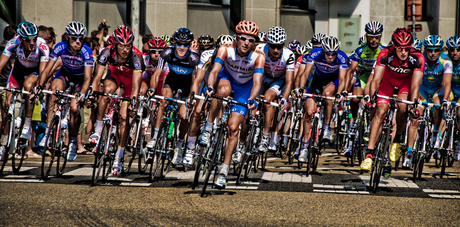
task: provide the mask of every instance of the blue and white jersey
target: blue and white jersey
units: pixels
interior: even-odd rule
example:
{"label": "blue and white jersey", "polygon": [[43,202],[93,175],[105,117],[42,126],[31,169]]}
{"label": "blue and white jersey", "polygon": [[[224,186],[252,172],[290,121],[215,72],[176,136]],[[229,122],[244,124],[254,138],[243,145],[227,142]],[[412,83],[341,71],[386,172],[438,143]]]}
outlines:
{"label": "blue and white jersey", "polygon": [[315,68],[315,73],[319,76],[323,78],[327,78],[331,76],[337,76],[339,73],[339,69],[348,69],[348,57],[343,51],[339,50],[337,54],[336,58],[331,64],[326,61],[325,55],[322,51],[322,47],[317,47],[312,50],[309,55],[304,55],[302,58],[302,64],[314,64]]}
{"label": "blue and white jersey", "polygon": [[68,41],[64,41],[57,44],[53,50],[50,55],[50,59],[57,61],[60,56],[63,64],[62,67],[70,74],[79,76],[84,75],[84,70],[85,66],[93,66],[93,59],[92,52],[91,48],[84,43],[79,53],[75,57],[72,53]]}
{"label": "blue and white jersey", "polygon": [[275,78],[280,78],[284,77],[287,71],[294,71],[295,69],[295,57],[292,51],[285,47],[283,47],[280,58],[276,61],[271,61],[269,51],[269,45],[265,44],[261,44],[256,47],[263,51],[266,57],[265,60],[264,73],[264,77]]}
{"label": "blue and white jersey", "polygon": [[[425,61],[425,65],[424,72],[422,80],[422,85],[423,85],[429,88],[433,88],[442,86],[443,77],[444,73],[452,73],[452,63],[449,57],[445,53],[441,53],[440,56],[434,65],[430,68],[428,64],[428,61]],[[425,58],[426,60],[427,58],[425,52],[423,54]]]}

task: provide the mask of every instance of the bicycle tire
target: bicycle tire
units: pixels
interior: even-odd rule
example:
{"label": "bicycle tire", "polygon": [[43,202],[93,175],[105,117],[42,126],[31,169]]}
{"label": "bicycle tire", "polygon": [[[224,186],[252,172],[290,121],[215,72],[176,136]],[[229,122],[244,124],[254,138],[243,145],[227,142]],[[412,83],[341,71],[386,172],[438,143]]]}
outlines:
{"label": "bicycle tire", "polygon": [[142,135],[138,142],[139,146],[140,146],[138,150],[139,151],[138,156],[138,170],[139,174],[144,174],[147,168],[148,164],[146,149],[145,148],[146,144],[145,139],[145,135]]}
{"label": "bicycle tire", "polygon": [[318,125],[318,120],[317,118],[313,118],[313,120],[311,128],[310,138],[310,142],[308,145],[308,149],[306,169],[306,175],[307,177],[310,175],[312,164],[312,157],[314,150],[313,151],[315,144],[317,130],[316,129]]}
{"label": "bicycle tire", "polygon": [[65,151],[65,149],[63,149],[64,145],[63,142],[64,137],[65,136],[61,135],[61,141],[58,143],[60,144],[57,156],[57,161],[56,168],[57,176],[60,177],[62,176],[65,170],[66,165],[67,161],[67,157],[68,147]]}
{"label": "bicycle tire", "polygon": [[[26,147],[20,144],[15,151],[12,158],[12,169],[14,174],[18,174],[19,172],[26,155]],[[18,154],[20,156],[19,159],[16,159],[16,154]]]}
{"label": "bicycle tire", "polygon": [[106,175],[105,174],[105,161],[107,157],[108,153],[108,149],[106,152],[105,148],[105,144],[106,146],[109,131],[108,130],[108,126],[104,123],[103,127],[99,141],[96,147],[95,146],[96,151],[94,152],[95,158],[94,166],[93,167],[92,186],[96,186],[102,169],[102,176]]}
{"label": "bicycle tire", "polygon": [[[160,126],[160,130],[158,134],[158,138],[157,142],[155,146],[155,150],[158,154],[157,156],[157,160],[154,173],[158,172],[159,169],[160,179],[164,179],[164,164],[167,154],[168,156],[169,150],[168,140],[167,138],[169,127],[169,121],[165,120],[167,121],[162,121],[161,125]],[[160,151],[159,153],[157,152]]]}
{"label": "bicycle tire", "polygon": [[442,179],[445,174],[446,167],[447,161],[447,152],[446,150],[442,150],[440,151],[441,155],[441,170],[440,179],[441,177]]}
{"label": "bicycle tire", "polygon": [[[110,134],[110,139],[108,140],[109,146],[109,150],[108,150],[106,158],[104,160],[104,166],[102,182],[105,183],[107,182],[109,176],[112,172],[111,170],[114,163],[116,153],[118,149],[118,141],[119,137],[118,132],[118,126],[117,129],[112,128]],[[123,162],[123,159],[119,161]]]}
{"label": "bicycle tire", "polygon": [[[204,197],[208,183],[210,177],[213,170],[216,166],[215,165],[217,153],[222,146],[222,143],[216,143],[216,146],[210,148],[212,152],[209,160],[206,160],[206,162],[208,162],[204,181],[203,183],[203,187],[200,196],[203,197]],[[222,141],[223,139],[223,128],[221,128],[216,141]]]}
{"label": "bicycle tire", "polygon": [[163,156],[162,148],[165,143],[166,137],[166,136],[164,128],[164,124],[162,121],[162,123],[159,130],[156,143],[151,154],[153,155],[152,160],[153,158],[150,168],[149,177],[149,181],[152,182],[157,174],[158,170],[160,169]]}
{"label": "bicycle tire", "polygon": [[[237,176],[236,184],[238,185],[241,183],[241,179],[242,173],[245,180],[247,178],[249,165],[251,165],[251,161],[250,158],[252,150],[253,144],[254,133],[255,133],[256,128],[257,127],[252,125],[250,129],[249,128],[248,138],[250,138],[246,141],[245,146],[245,153],[243,153],[243,156]],[[243,171],[244,169],[244,173]]]}
{"label": "bicycle tire", "polygon": [[[48,180],[52,167],[56,153],[58,152],[56,148],[56,142],[58,142],[57,133],[59,129],[58,128],[59,123],[58,125],[59,118],[57,117],[53,117],[50,124],[48,138],[47,136],[46,142],[46,146],[44,150],[44,154],[42,156],[41,175],[43,180]],[[47,160],[46,151],[47,149],[51,154],[49,160]]]}
{"label": "bicycle tire", "polygon": [[199,145],[197,149],[197,155],[194,157],[195,161],[195,169],[194,180],[192,184],[192,190],[196,190],[194,189],[198,186],[199,180],[199,176],[200,176],[203,158],[205,147]]}
{"label": "bicycle tire", "polygon": [[131,121],[129,129],[128,139],[127,144],[129,144],[130,149],[126,149],[125,156],[126,156],[128,152],[130,153],[126,158],[128,161],[126,166],[123,170],[124,173],[128,173],[131,168],[132,164],[136,158],[136,154],[140,154],[140,151],[138,151],[139,147],[134,147],[134,144],[139,141],[135,141],[139,138],[134,134],[137,134],[137,130],[140,123],[140,119],[138,115],[136,115]]}
{"label": "bicycle tire", "polygon": [[[1,162],[0,171],[0,175],[3,175],[3,171],[8,159],[9,153],[9,148],[8,146],[7,148],[5,144],[4,147],[5,149],[3,153],[3,160]],[[11,115],[7,115],[7,116],[2,122],[1,129],[1,133],[2,135],[5,128],[7,125],[11,125]]]}
{"label": "bicycle tire", "polygon": [[286,128],[288,122],[292,121],[291,120],[292,113],[288,112],[283,119],[281,127],[279,128],[279,132],[281,132],[281,144],[277,147],[277,151],[281,159],[285,159],[286,158],[288,154],[287,153],[288,149],[287,148],[289,143],[286,143],[286,146],[282,146],[284,145],[284,135],[286,135],[286,131],[287,129],[289,134],[289,130],[290,129]]}

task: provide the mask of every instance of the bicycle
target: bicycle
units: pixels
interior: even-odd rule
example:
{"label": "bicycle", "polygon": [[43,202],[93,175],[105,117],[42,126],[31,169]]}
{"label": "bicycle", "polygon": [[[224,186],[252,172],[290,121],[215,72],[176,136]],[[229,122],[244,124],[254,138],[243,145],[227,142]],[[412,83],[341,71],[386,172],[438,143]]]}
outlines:
{"label": "bicycle", "polygon": [[454,137],[456,129],[456,125],[457,109],[460,105],[460,103],[454,102],[453,100],[447,109],[447,105],[444,105],[444,109],[446,125],[446,128],[442,134],[442,141],[440,146],[439,151],[440,156],[439,161],[441,164],[441,169],[440,178],[444,178],[442,177],[447,174],[445,172],[447,166],[453,166],[453,156],[452,152],[454,151]]}
{"label": "bicycle", "polygon": [[[56,100],[57,108],[51,121],[49,127],[49,133],[45,143],[45,147],[44,151],[48,150],[50,154],[49,159],[44,153],[42,156],[41,173],[43,181],[48,179],[54,162],[56,162],[56,174],[59,178],[63,174],[67,161],[68,146],[65,145],[65,141],[66,133],[68,129],[68,124],[70,116],[70,106],[71,100],[77,97],[74,95],[70,95],[73,91],[74,86],[70,86],[66,91],[61,91],[57,90],[53,92],[53,91],[44,90],[41,92],[48,94],[56,96],[57,98]],[[61,161],[62,165],[60,166]]]}
{"label": "bicycle", "polygon": [[382,129],[382,133],[377,141],[377,149],[375,149],[375,155],[373,155],[373,160],[371,170],[370,183],[370,187],[373,193],[377,191],[381,176],[383,172],[384,165],[390,162],[389,159],[390,146],[393,130],[393,118],[396,111],[398,102],[404,103],[409,105],[413,105],[415,103],[397,98],[397,94],[398,88],[393,88],[393,97],[383,96],[378,94],[373,97],[375,101],[376,97],[389,100],[390,102],[389,108],[383,122]]}
{"label": "bicycle", "polygon": [[147,142],[146,138],[150,124],[151,116],[151,111],[153,108],[153,106],[158,106],[156,100],[149,97],[143,96],[139,96],[138,101],[139,103],[137,109],[136,114],[131,121],[130,125],[130,129],[128,139],[125,156],[127,156],[128,164],[123,170],[124,173],[128,173],[131,168],[132,164],[136,158],[136,155],[138,158],[138,170],[139,174],[143,174],[146,170],[148,165],[148,160],[146,152],[146,146]]}
{"label": "bicycle", "polygon": [[154,179],[157,171],[160,170],[160,178],[164,179],[166,174],[169,170],[169,166],[173,165],[172,161],[174,153],[174,148],[176,143],[177,137],[178,128],[180,124],[180,120],[178,111],[180,107],[179,104],[185,104],[185,102],[180,100],[180,97],[182,92],[180,89],[177,91],[178,95],[177,99],[166,97],[154,95],[154,99],[161,99],[167,101],[168,103],[165,114],[160,125],[156,143],[153,151],[149,150],[149,158],[148,162],[151,163],[150,168],[149,176],[149,180],[151,183]]}
{"label": "bicycle", "polygon": [[[221,163],[223,158],[222,153],[224,152],[227,132],[228,119],[230,116],[230,105],[238,105],[242,106],[247,107],[247,104],[242,103],[235,101],[231,98],[226,98],[215,95],[211,95],[212,98],[218,99],[223,101],[224,108],[221,119],[217,125],[217,127],[212,144],[210,144],[206,150],[206,153],[203,155],[202,160],[201,168],[197,166],[197,170],[202,170],[202,175],[205,176],[201,193],[201,197],[205,196],[207,185],[212,173],[214,170],[213,186],[218,172],[218,167]],[[206,100],[209,101],[209,99]]]}
{"label": "bicycle", "polygon": [[[328,97],[320,95],[310,94],[306,94],[303,96],[314,98],[316,102],[316,110],[314,114],[312,119],[311,128],[309,134],[310,141],[308,145],[307,157],[306,176],[309,176],[310,172],[316,172],[317,167],[320,155],[321,155],[322,138],[323,132],[323,124],[322,120],[323,114],[324,109],[322,103],[324,99],[333,100],[336,98],[332,97]],[[299,160],[299,168],[303,164]]]}
{"label": "bicycle", "polygon": [[421,102],[420,104],[424,106],[424,109],[419,121],[417,132],[417,134],[414,145],[413,150],[413,163],[412,161],[413,170],[412,179],[415,183],[416,179],[421,179],[421,177],[425,160],[428,158],[428,153],[431,149],[431,146],[429,140],[431,136],[432,124],[432,113],[431,111],[433,107],[441,107],[441,105],[428,102]]}
{"label": "bicycle", "polygon": [[132,99],[123,97],[113,94],[108,94],[103,92],[93,91],[92,93],[97,95],[106,96],[108,97],[108,111],[105,115],[103,119],[103,127],[100,138],[93,151],[95,157],[92,174],[92,186],[97,185],[98,179],[102,170],[101,178],[102,183],[106,183],[114,161],[117,150],[118,134],[118,121],[119,116],[118,112],[122,101],[127,101],[131,103]]}
{"label": "bicycle", "polygon": [[[8,139],[5,145],[5,150],[3,153],[3,161],[1,161],[0,172],[1,176],[8,159],[9,154],[11,154],[12,160],[11,158],[13,173],[15,174],[19,173],[21,167],[23,162],[26,155],[26,150],[25,150],[28,145],[28,140],[19,139],[23,125],[22,119],[26,118],[25,117],[24,108],[24,100],[22,97],[18,98],[18,94],[22,96],[22,94],[30,94],[29,92],[15,89],[11,88],[0,87],[0,90],[8,91],[12,93],[10,104],[5,118],[2,120],[1,131],[2,135],[5,130],[9,131],[7,133]],[[17,114],[15,110],[16,104],[18,101],[21,105]],[[19,156],[19,160],[15,159]]]}
{"label": "bicycle", "polygon": [[[358,110],[357,118],[352,126],[350,134],[352,142],[352,147],[350,161],[352,166],[354,166],[354,162],[357,158],[360,164],[365,158],[365,150],[364,148],[367,142],[364,138],[365,132],[369,129],[370,123],[369,110],[367,106],[361,103]],[[364,101],[369,103],[369,99],[367,96]]]}

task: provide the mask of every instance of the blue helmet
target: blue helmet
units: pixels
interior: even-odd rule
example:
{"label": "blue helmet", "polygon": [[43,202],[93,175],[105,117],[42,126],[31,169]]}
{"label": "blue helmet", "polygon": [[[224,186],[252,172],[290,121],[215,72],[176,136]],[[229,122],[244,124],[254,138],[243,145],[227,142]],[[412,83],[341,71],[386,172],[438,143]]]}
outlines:
{"label": "blue helmet", "polygon": [[175,41],[188,42],[192,42],[190,41],[194,40],[194,36],[192,32],[187,28],[179,28],[179,29],[175,31],[172,37]]}
{"label": "blue helmet", "polygon": [[460,47],[460,37],[458,36],[451,36],[446,42],[446,46],[449,48],[455,48]]}
{"label": "blue helmet", "polygon": [[18,26],[17,32],[21,37],[33,39],[37,37],[38,35],[38,28],[34,23],[28,22],[21,22]]}
{"label": "blue helmet", "polygon": [[383,30],[383,26],[380,22],[376,21],[369,21],[365,26],[365,32],[368,34],[373,35],[377,35],[382,34]]}
{"label": "blue helmet", "polygon": [[412,47],[420,51],[422,47],[422,43],[423,44],[421,40],[417,38],[414,38],[413,42]]}
{"label": "blue helmet", "polygon": [[423,43],[424,46],[427,47],[435,47],[437,46],[442,47],[444,44],[444,42],[440,36],[436,35],[431,35],[427,37],[426,37]]}

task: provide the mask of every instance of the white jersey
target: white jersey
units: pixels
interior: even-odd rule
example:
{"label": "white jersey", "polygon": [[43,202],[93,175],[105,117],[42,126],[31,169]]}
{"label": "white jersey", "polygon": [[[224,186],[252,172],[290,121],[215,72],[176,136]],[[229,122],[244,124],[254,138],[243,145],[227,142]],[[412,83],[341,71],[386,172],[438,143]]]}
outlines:
{"label": "white jersey", "polygon": [[26,57],[21,43],[21,39],[19,35],[18,35],[7,43],[5,48],[3,54],[9,57],[11,57],[13,53],[15,53],[19,62],[27,68],[33,68],[38,67],[40,62],[49,62],[49,57],[50,49],[46,42],[43,38],[37,37],[36,45],[34,50]]}
{"label": "white jersey", "polygon": [[261,44],[256,47],[262,50],[266,56],[265,60],[264,73],[264,77],[277,78],[284,77],[287,71],[294,71],[295,69],[295,56],[293,52],[284,46],[281,55],[281,57],[276,61],[271,61],[269,54],[269,46],[266,44]]}
{"label": "white jersey", "polygon": [[211,65],[211,61],[213,56],[217,51],[214,49],[209,49],[211,50],[206,50],[203,52],[202,53],[200,57],[200,61],[197,67],[203,69],[203,70],[207,70]]}
{"label": "white jersey", "polygon": [[237,48],[226,48],[227,53],[227,57],[224,63],[224,66],[227,73],[230,74],[235,81],[241,84],[244,84],[252,79],[254,73],[255,67],[255,63],[256,59],[261,55],[250,50],[249,55],[244,57],[240,57],[237,53]]}

